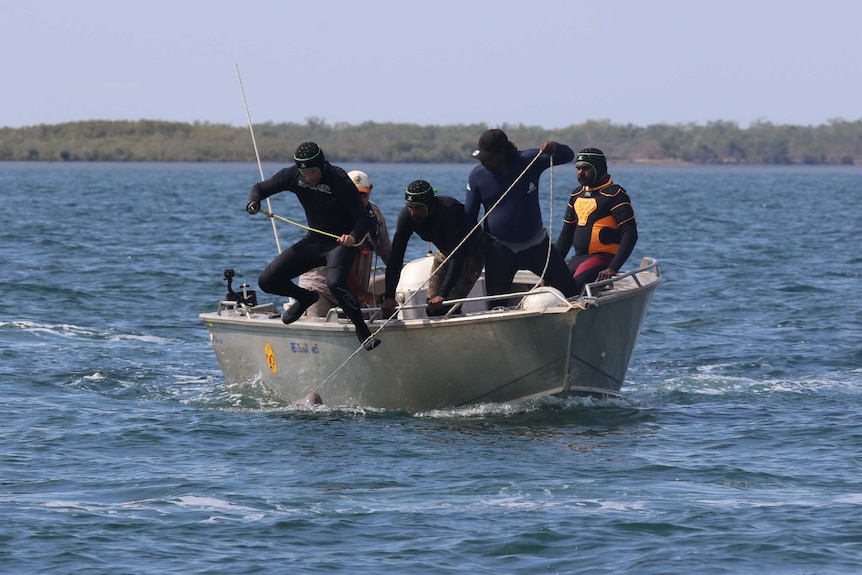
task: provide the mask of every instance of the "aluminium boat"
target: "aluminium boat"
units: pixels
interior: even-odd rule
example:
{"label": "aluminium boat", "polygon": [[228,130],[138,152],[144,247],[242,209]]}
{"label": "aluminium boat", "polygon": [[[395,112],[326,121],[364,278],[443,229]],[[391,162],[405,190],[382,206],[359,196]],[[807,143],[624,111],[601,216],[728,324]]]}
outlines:
{"label": "aluminium boat", "polygon": [[229,292],[214,311],[200,315],[208,330],[215,356],[228,383],[260,381],[285,402],[310,402],[336,406],[359,406],[417,412],[487,403],[515,402],[548,396],[590,395],[619,397],[631,357],[653,293],[661,282],[657,260],[645,257],[638,268],[587,286],[579,296],[567,300],[558,290],[540,285],[539,278],[530,272],[518,271],[512,293],[503,295],[509,305],[488,310],[488,301],[502,298],[484,294],[484,280],[481,276],[468,297],[444,303],[453,307],[445,317],[426,317],[425,304],[432,257],[428,256],[405,264],[397,290],[398,312],[391,318],[383,318],[379,308],[365,308],[367,324],[383,344],[369,351],[359,345],[353,325],[334,307],[325,318],[302,318],[289,325],[283,324],[275,302],[258,304],[256,294],[243,287],[240,293],[231,288],[232,270],[224,270]]}

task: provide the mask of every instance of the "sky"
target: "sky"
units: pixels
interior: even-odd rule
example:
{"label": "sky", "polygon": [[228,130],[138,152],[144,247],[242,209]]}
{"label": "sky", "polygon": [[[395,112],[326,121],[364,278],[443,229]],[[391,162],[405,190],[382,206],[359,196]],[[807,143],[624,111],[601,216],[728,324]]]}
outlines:
{"label": "sky", "polygon": [[372,121],[433,125],[474,124],[539,126],[550,129],[596,120],[638,125],[734,122],[744,128],[755,122],[789,125],[821,125],[837,119],[862,120],[862,2],[855,0],[556,0],[543,2],[503,0],[304,0],[150,0],[134,2],[111,0],[0,0],[0,50],[4,60],[0,84],[0,128],[92,120],[153,120],[248,125],[237,72],[239,68],[253,123],[323,121],[331,125]]}

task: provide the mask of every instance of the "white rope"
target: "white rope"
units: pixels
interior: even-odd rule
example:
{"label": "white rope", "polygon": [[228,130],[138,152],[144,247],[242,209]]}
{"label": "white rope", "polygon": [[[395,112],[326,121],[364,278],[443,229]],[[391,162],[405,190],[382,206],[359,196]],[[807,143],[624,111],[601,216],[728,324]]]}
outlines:
{"label": "white rope", "polygon": [[[398,305],[394,312],[363,342],[353,351],[347,359],[314,388],[313,393],[315,393],[335,376],[352,359],[365,347],[365,342],[373,340],[398,314],[431,280],[432,273],[404,302]],[[438,270],[443,267],[468,240],[473,233],[479,228],[515,186],[533,166],[542,154],[542,150],[540,148],[538,153],[530,162],[492,206],[485,211],[485,213],[448,256],[446,256],[437,268]],[[535,289],[542,281],[548,268],[548,263],[551,258],[551,238],[549,234],[548,239],[548,254],[545,260],[545,267],[539,280],[533,288]],[[554,166],[554,157],[551,153],[551,218],[553,214],[554,188],[553,182]],[[431,247],[429,242],[429,254]]]}
{"label": "white rope", "polygon": [[553,154],[550,157],[549,187],[549,228],[548,226],[549,234],[549,238],[553,238],[553,224],[554,202],[554,167]]}
{"label": "white rope", "polygon": [[[251,119],[244,89],[240,73],[239,67],[237,62],[236,66],[237,74],[241,91],[249,128],[257,162],[259,170],[261,181],[265,181],[265,178],[255,138]],[[274,218],[270,218],[279,255],[282,251],[276,225]],[[272,214],[272,210],[269,198],[266,198],[267,211]]]}
{"label": "white rope", "polygon": [[[480,227],[492,212],[508,194],[542,154],[541,149],[540,151],[500,197],[485,213],[452,251],[440,264],[437,269],[442,268],[469,239],[472,234]],[[430,282],[431,276],[414,291],[395,311],[372,335],[372,338],[383,329],[397,314],[406,305]]]}
{"label": "white rope", "polygon": [[544,280],[545,273],[547,272],[552,248],[552,239],[553,205],[554,194],[553,196],[553,170],[554,166],[553,161],[553,154],[550,157],[550,208],[549,221],[550,221],[548,233],[548,248],[546,256],[546,260],[541,274],[538,281],[534,285],[532,289],[536,289]]}
{"label": "white rope", "polygon": [[[542,153],[541,148],[538,153],[492,206],[486,210],[484,215],[470,231],[465,236],[459,244],[454,248],[450,254],[446,256],[437,269],[441,269],[468,240],[473,233],[481,226],[491,213],[502,201],[539,158]],[[400,310],[404,307],[430,282],[431,277],[429,274],[429,278],[402,303],[396,309],[365,341],[371,341],[396,317]],[[349,357],[328,376],[313,390],[315,392],[334,377],[336,373],[342,369],[364,346],[364,341]]]}

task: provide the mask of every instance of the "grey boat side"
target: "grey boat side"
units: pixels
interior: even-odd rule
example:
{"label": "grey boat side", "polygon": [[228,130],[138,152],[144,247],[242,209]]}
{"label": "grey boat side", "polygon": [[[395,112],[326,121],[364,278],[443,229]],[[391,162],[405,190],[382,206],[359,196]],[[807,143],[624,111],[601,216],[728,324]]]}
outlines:
{"label": "grey boat side", "polygon": [[[555,289],[542,287],[515,294],[522,302],[514,309],[468,312],[443,318],[429,318],[403,313],[404,319],[389,320],[379,335],[385,343],[371,352],[359,348],[352,325],[332,311],[327,318],[309,318],[284,326],[271,303],[250,308],[222,301],[217,312],[201,314],[200,318],[207,326],[215,353],[227,382],[260,381],[285,401],[300,401],[311,393],[318,393],[324,402],[333,405],[357,405],[415,412],[487,402],[509,402],[550,395],[589,394],[619,395],[628,364],[653,291],[661,281],[656,261],[646,257],[639,269],[590,285],[580,297],[568,302]],[[474,307],[488,298],[476,297],[457,301]],[[380,318],[368,321],[372,332],[385,323]],[[379,316],[379,309],[366,310],[371,317]]]}

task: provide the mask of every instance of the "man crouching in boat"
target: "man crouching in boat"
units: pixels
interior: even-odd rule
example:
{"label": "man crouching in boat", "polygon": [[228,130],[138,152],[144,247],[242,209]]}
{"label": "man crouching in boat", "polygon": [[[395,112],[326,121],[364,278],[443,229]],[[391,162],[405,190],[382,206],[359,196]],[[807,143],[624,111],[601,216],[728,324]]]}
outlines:
{"label": "man crouching in boat", "polygon": [[282,320],[286,325],[296,321],[306,309],[318,300],[319,293],[298,287],[292,280],[307,271],[319,266],[325,266],[326,284],[347,316],[355,326],[357,338],[368,351],[380,345],[380,340],[371,337],[371,332],[365,323],[355,295],[348,287],[347,279],[357,253],[356,246],[364,241],[368,232],[369,218],[356,187],[343,169],[326,161],[322,149],[314,142],[305,142],[298,147],[294,155],[295,165],[282,169],[270,178],[254,185],[250,191],[246,210],[253,215],[260,211],[261,201],[281,191],[294,192],[305,211],[309,232],[305,237],[282,252],[261,273],[258,280],[260,288],[267,293],[290,297],[296,301],[282,314]]}
{"label": "man crouching in boat", "polygon": [[384,300],[381,307],[385,316],[390,317],[396,310],[395,291],[400,278],[407,243],[414,232],[424,240],[434,243],[438,250],[434,257],[429,285],[426,313],[430,316],[444,315],[450,308],[441,304],[446,300],[462,298],[467,296],[478,278],[484,263],[484,233],[480,228],[459,248],[468,231],[465,221],[464,204],[448,196],[436,196],[436,190],[425,180],[416,180],[408,186],[405,195],[406,206],[399,213],[392,245],[392,249],[386,269]]}

